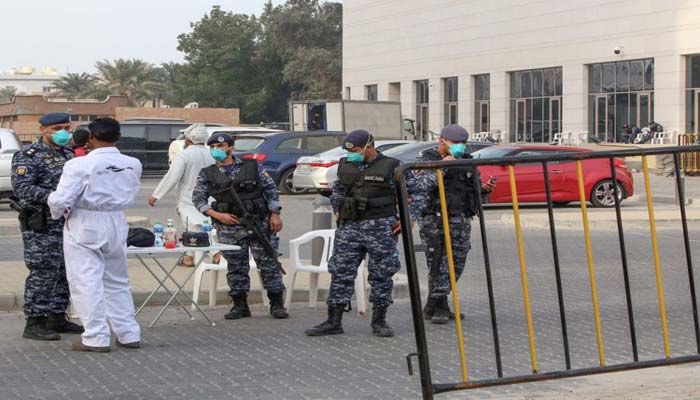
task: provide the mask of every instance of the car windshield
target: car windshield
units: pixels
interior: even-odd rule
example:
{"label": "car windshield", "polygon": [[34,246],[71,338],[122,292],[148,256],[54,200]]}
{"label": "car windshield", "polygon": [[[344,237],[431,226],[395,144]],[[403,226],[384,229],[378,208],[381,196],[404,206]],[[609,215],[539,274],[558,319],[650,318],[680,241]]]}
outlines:
{"label": "car windshield", "polygon": [[422,151],[432,148],[437,147],[437,142],[422,142],[418,143],[411,143],[396,147],[390,149],[382,152],[386,156],[396,158],[403,162],[411,162],[416,161]]}
{"label": "car windshield", "polygon": [[495,146],[491,146],[476,151],[472,153],[472,158],[483,158],[483,159],[504,157],[505,155],[509,153],[513,150],[512,148]]}
{"label": "car windshield", "polygon": [[259,147],[265,140],[264,138],[254,137],[247,138],[240,138],[236,139],[235,144],[235,152],[242,152],[251,151]]}

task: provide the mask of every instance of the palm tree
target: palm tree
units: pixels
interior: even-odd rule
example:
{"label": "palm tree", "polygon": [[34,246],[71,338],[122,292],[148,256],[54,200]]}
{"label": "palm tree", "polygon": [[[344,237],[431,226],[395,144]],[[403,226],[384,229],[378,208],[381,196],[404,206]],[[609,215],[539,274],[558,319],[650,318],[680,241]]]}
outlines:
{"label": "palm tree", "polygon": [[68,73],[58,80],[53,82],[52,87],[57,95],[66,97],[70,100],[74,100],[76,98],[92,95],[97,78],[94,76],[84,72],[82,73]]}
{"label": "palm tree", "polygon": [[14,97],[16,93],[16,89],[15,87],[7,86],[8,87],[0,88],[0,102],[8,102]]}
{"label": "palm tree", "polygon": [[153,98],[161,88],[162,83],[159,70],[152,64],[136,59],[117,59],[113,61],[105,60],[96,64],[99,82],[97,88],[109,91],[110,94],[126,96],[130,104],[140,106],[142,106]]}

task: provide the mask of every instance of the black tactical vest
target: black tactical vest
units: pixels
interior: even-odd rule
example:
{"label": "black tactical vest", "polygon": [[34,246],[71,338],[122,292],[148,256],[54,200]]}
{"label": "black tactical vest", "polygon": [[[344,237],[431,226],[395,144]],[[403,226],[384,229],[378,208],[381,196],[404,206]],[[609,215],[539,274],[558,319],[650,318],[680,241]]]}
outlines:
{"label": "black tactical vest", "polygon": [[208,182],[207,185],[207,192],[216,200],[215,211],[233,214],[237,216],[242,216],[242,212],[234,201],[228,201],[227,197],[221,193],[227,189],[231,188],[236,191],[245,207],[248,212],[262,217],[268,214],[267,202],[264,197],[264,190],[262,186],[258,181],[258,163],[254,160],[243,160],[240,171],[233,179],[220,170],[217,165],[212,165],[203,169]]}
{"label": "black tactical vest", "polygon": [[[478,173],[474,167],[466,167],[454,168],[444,168],[444,183],[448,214],[451,215],[458,215],[465,214],[468,218],[478,214],[478,199],[475,186],[475,179],[479,179],[473,175]],[[440,198],[437,186],[431,194],[427,210],[423,213],[430,216],[441,212]],[[438,161],[442,160],[442,155],[435,150],[424,151],[423,156],[431,161]],[[467,159],[472,158],[469,154],[465,154],[462,159]]]}
{"label": "black tactical vest", "polygon": [[345,197],[340,208],[340,219],[349,221],[375,219],[396,216],[396,198],[392,183],[396,169],[399,164],[398,160],[390,157],[386,157],[380,154],[377,159],[373,160],[367,168],[360,170],[357,163],[348,162],[346,158],[342,158],[339,163],[338,172],[339,179],[345,193]]}

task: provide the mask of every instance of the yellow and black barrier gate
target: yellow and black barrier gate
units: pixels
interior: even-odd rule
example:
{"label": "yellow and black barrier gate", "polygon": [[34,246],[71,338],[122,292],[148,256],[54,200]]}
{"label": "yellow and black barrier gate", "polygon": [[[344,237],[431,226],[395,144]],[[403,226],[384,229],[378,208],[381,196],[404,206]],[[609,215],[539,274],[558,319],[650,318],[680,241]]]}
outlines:
{"label": "yellow and black barrier gate", "polygon": [[[680,164],[681,164],[680,168],[688,175],[700,175],[700,152],[685,152],[681,154]],[[700,145],[700,134],[680,134],[678,137],[678,146],[693,146]]]}
{"label": "yellow and black barrier gate", "polygon": [[[411,232],[412,223],[409,212],[409,195],[406,182],[407,172],[419,170],[433,170],[437,172],[439,194],[441,199],[443,228],[455,316],[462,382],[436,384],[432,379],[423,317],[416,257],[412,234],[402,234],[405,255],[417,352],[407,356],[409,374],[413,373],[411,357],[418,356],[423,399],[432,399],[435,393],[555,379],[700,361],[700,330],[691,251],[686,217],[685,196],[680,174],[682,155],[700,151],[700,146],[674,147],[594,152],[563,153],[550,155],[488,159],[470,159],[442,162],[422,162],[402,165],[397,172],[400,217],[403,232]],[[461,321],[447,213],[442,168],[466,166],[506,166],[509,174],[523,297],[532,374],[504,377],[502,363],[490,260],[482,203],[479,197],[479,219],[497,377],[470,381],[468,375],[466,353]],[[618,183],[615,158],[641,156],[647,203],[664,354],[664,359],[640,360],[636,332],[625,242],[618,185],[613,185],[617,226],[632,353],[630,362],[607,365],[602,331],[584,183],[583,161],[591,159],[609,159],[611,181]],[[514,167],[521,163],[542,163],[543,169],[560,321],[565,369],[543,372],[538,367],[525,258]],[[598,365],[586,368],[572,369],[556,234],[548,163],[574,160],[577,164],[577,176],[585,246],[597,345]],[[673,154],[687,269],[696,348],[692,355],[671,356],[659,252],[657,240],[647,157],[662,154]],[[476,187],[480,187],[480,177],[478,173],[472,175]]]}

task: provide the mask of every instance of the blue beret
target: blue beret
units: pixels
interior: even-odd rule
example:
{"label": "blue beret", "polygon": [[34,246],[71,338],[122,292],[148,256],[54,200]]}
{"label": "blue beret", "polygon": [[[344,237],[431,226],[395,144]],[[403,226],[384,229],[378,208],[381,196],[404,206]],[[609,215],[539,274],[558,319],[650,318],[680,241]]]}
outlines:
{"label": "blue beret", "polygon": [[234,145],[234,140],[232,136],[227,133],[223,132],[219,132],[214,134],[207,140],[207,145],[209,145],[226,142],[230,145]]}
{"label": "blue beret", "polygon": [[454,142],[467,142],[469,133],[466,129],[456,124],[452,124],[444,127],[441,131],[441,137]]}
{"label": "blue beret", "polygon": [[70,123],[70,114],[61,112],[54,112],[52,113],[48,113],[43,115],[38,121],[42,126],[46,126],[64,123]]}
{"label": "blue beret", "polygon": [[365,130],[361,129],[357,129],[347,134],[343,140],[343,149],[349,150],[355,147],[363,147],[369,143],[373,142],[373,138],[371,134]]}

